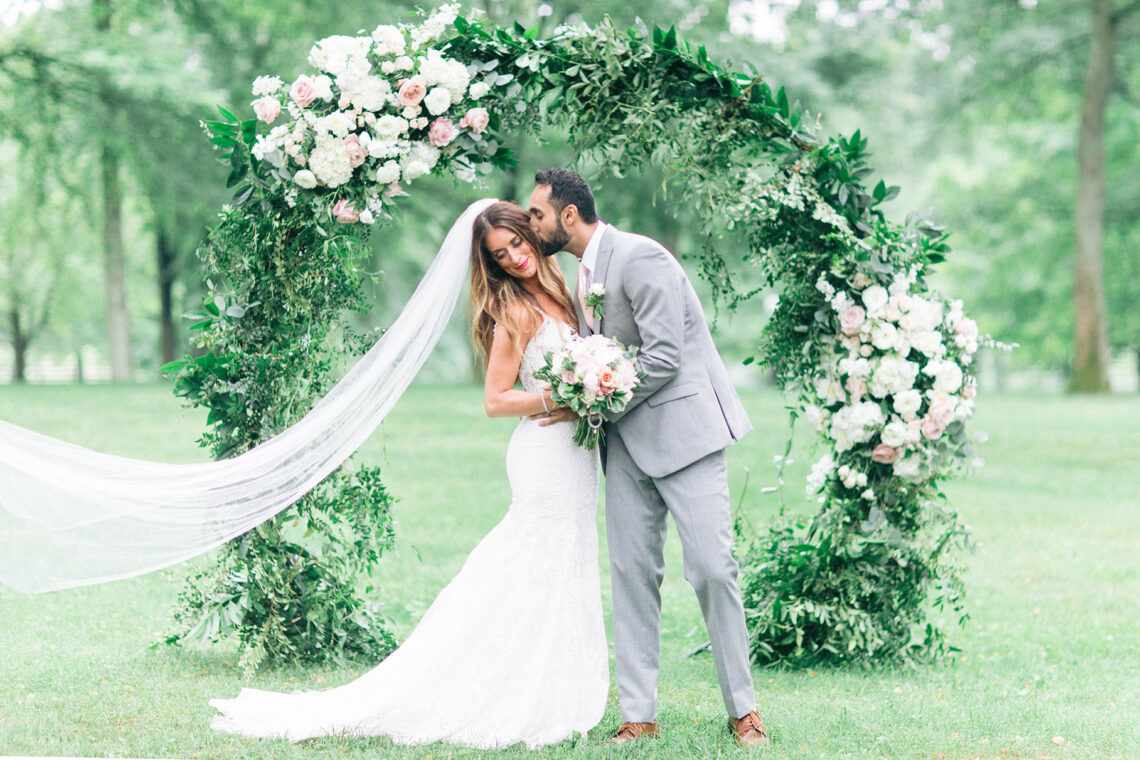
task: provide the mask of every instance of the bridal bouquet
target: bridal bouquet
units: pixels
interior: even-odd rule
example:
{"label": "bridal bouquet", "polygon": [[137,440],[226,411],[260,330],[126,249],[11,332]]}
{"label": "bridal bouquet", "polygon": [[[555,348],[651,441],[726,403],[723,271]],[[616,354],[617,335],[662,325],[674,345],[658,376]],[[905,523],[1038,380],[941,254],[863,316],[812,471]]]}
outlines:
{"label": "bridal bouquet", "polygon": [[553,400],[559,405],[567,406],[580,416],[574,434],[574,443],[588,450],[596,449],[605,436],[602,427],[604,413],[621,411],[626,407],[641,379],[640,372],[635,362],[637,347],[625,347],[619,342],[603,335],[598,334],[585,337],[575,336],[559,351],[546,353],[546,364],[535,373],[535,377],[547,381],[551,387]]}

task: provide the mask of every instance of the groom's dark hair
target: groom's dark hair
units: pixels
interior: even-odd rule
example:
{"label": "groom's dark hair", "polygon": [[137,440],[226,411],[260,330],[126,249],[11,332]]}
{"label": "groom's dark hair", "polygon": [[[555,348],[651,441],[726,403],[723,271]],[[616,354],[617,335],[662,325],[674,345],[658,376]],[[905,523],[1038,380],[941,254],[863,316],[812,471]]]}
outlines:
{"label": "groom's dark hair", "polygon": [[535,178],[535,185],[547,185],[551,186],[550,202],[559,214],[568,205],[575,205],[583,222],[591,224],[598,220],[592,191],[583,178],[574,171],[560,168],[536,171]]}

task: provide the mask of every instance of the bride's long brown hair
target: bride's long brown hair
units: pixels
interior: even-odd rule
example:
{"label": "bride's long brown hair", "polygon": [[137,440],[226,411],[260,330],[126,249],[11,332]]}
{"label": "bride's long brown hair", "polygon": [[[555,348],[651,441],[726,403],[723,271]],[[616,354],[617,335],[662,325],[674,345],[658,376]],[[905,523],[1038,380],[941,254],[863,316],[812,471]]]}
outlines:
{"label": "bride's long brown hair", "polygon": [[[522,321],[520,314],[533,315],[540,305],[536,297],[525,289],[522,280],[507,273],[495,262],[486,246],[486,238],[494,228],[506,228],[530,244],[537,270],[536,277],[543,290],[570,315],[574,314],[571,295],[553,258],[543,255],[541,245],[529,225],[529,214],[515,203],[497,202],[483,211],[474,221],[471,260],[470,308],[472,316],[472,339],[476,352],[486,360],[489,353],[496,324],[521,348]],[[520,303],[532,307],[524,310],[519,308]]]}

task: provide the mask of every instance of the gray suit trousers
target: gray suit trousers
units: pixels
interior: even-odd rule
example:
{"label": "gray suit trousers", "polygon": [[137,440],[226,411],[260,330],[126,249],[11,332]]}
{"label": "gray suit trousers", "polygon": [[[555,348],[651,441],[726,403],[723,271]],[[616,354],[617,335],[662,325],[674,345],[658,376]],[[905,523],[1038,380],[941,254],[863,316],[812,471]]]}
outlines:
{"label": "gray suit trousers", "polygon": [[656,719],[658,704],[657,688],[660,660],[660,589],[665,569],[663,549],[666,536],[666,515],[671,513],[683,546],[684,576],[695,589],[711,642],[719,684],[728,714],[737,719],[755,709],[754,694],[748,659],[748,641],[741,596],[736,581],[738,566],[732,555],[732,523],[725,451],[716,451],[678,471],[662,477],[649,477],[635,464],[614,425],[606,425],[606,523],[611,567],[617,676],[622,721],[649,722]]}

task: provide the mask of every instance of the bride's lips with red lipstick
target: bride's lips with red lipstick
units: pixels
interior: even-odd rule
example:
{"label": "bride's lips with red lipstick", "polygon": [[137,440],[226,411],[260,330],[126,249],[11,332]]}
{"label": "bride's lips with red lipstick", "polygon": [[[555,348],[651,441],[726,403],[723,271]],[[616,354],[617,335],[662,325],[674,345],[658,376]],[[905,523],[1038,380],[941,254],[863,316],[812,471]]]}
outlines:
{"label": "bride's lips with red lipstick", "polygon": [[516,265],[516,270],[521,271],[525,270],[530,263],[530,257],[522,261],[517,267]]}

